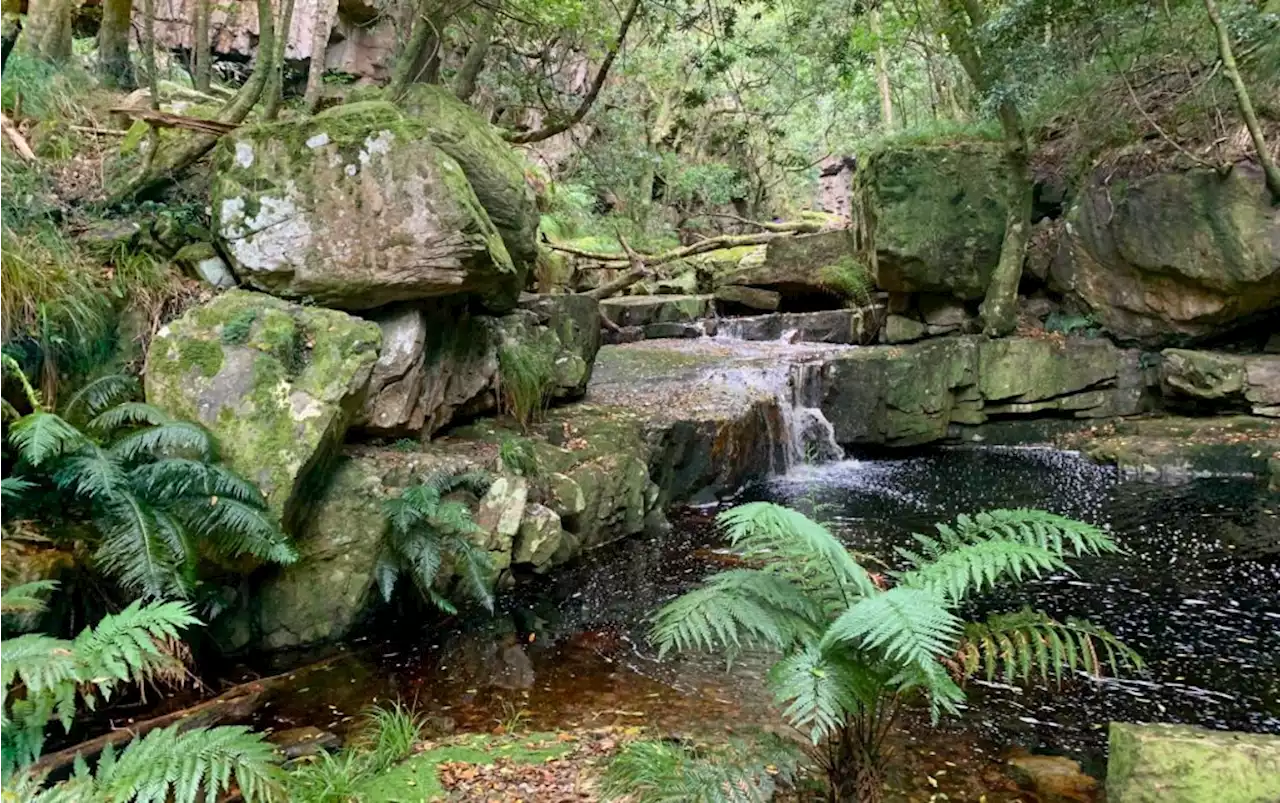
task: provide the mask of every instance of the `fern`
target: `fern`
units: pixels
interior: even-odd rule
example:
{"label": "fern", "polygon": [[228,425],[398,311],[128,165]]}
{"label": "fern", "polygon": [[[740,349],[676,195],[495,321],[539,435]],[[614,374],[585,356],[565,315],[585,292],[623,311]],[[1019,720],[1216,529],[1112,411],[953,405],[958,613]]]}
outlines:
{"label": "fern", "polygon": [[63,415],[67,420],[79,423],[83,423],[93,418],[106,409],[126,402],[134,397],[138,392],[138,382],[134,377],[117,374],[103,376],[84,385],[61,407]]}
{"label": "fern", "polygon": [[794,783],[800,753],[794,744],[773,734],[759,733],[749,740],[735,739],[723,745],[705,747],[666,741],[644,741],[629,743],[609,764],[601,783],[603,800],[627,800],[636,803],[762,803],[773,799],[778,786]]}
{"label": "fern", "polygon": [[990,678],[1000,671],[1008,679],[1059,678],[1063,669],[1098,674],[1102,669],[1141,668],[1141,658],[1115,637],[1090,623],[1070,619],[1064,624],[1030,611],[994,617],[983,623],[965,625],[954,610],[965,597],[1001,582],[1019,581],[1046,571],[1069,570],[1068,558],[1117,551],[1117,545],[1099,528],[1039,510],[1001,510],[956,518],[955,524],[937,524],[937,537],[916,535],[917,549],[900,551],[909,568],[889,575],[897,584],[882,591],[842,544],[822,526],[795,511],[763,502],[732,508],[719,516],[733,549],[751,568],[722,571],[654,613],[649,637],[662,657],[671,651],[712,650],[732,656],[744,649],[771,649],[781,653],[767,680],[787,720],[816,744],[835,790],[853,775],[875,778],[882,770],[883,744],[903,696],[925,696],[934,717],[956,712],[966,696],[957,679],[984,669]]}
{"label": "fern", "polygon": [[202,559],[208,556],[232,559],[246,555],[280,564],[296,560],[296,551],[267,509],[266,499],[257,487],[215,462],[216,444],[208,431],[194,423],[173,420],[161,411],[137,401],[107,406],[135,387],[134,383],[104,377],[82,390],[68,406],[80,417],[89,417],[88,434],[75,428],[63,417],[39,410],[14,422],[9,436],[22,458],[18,468],[25,475],[6,479],[6,501],[18,500],[45,479],[68,499],[87,503],[99,536],[95,554],[97,566],[131,592],[148,597],[185,597],[190,594]]}
{"label": "fern", "polygon": [[38,580],[12,587],[0,593],[0,613],[36,613],[43,612],[46,608],[46,603],[42,595],[52,592],[58,585],[57,581],[49,580]]}
{"label": "fern", "polygon": [[1123,668],[1139,669],[1144,665],[1141,657],[1111,634],[1095,625],[1076,619],[1060,622],[1039,611],[1024,609],[1018,612],[994,614],[985,621],[967,624],[955,653],[959,671],[965,675],[983,673],[989,682],[999,675],[1007,682],[1021,681],[1026,684],[1035,678],[1060,685],[1063,671],[1081,671],[1094,676],[1103,675],[1107,670],[1116,675]]}
{"label": "fern", "polygon": [[387,527],[381,552],[375,567],[375,578],[385,601],[390,601],[399,577],[408,574],[421,594],[447,613],[456,613],[456,608],[435,589],[439,572],[447,557],[451,561],[458,588],[468,597],[491,611],[494,603],[492,588],[494,568],[488,553],[474,545],[470,538],[482,532],[472,519],[470,507],[458,501],[444,497],[459,490],[482,495],[491,483],[488,475],[477,472],[433,475],[404,490],[399,497],[386,500],[383,507]]}

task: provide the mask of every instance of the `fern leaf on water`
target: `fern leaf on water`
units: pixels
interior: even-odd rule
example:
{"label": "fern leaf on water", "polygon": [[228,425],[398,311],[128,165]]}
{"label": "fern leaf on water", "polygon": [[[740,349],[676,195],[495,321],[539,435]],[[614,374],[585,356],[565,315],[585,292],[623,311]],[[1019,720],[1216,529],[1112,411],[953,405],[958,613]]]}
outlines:
{"label": "fern leaf on water", "polygon": [[40,411],[22,417],[10,426],[10,439],[17,448],[22,459],[33,466],[39,467],[52,460],[84,447],[89,443],[82,433],[58,415]]}
{"label": "fern leaf on water", "polygon": [[[972,517],[965,515],[957,517],[952,533],[958,543],[971,543],[996,538],[1051,550],[1061,555],[1091,555],[1119,552],[1119,546],[1100,528],[1091,524],[1041,510],[1029,509],[1000,509],[976,514]],[[939,532],[946,532],[939,526]]]}

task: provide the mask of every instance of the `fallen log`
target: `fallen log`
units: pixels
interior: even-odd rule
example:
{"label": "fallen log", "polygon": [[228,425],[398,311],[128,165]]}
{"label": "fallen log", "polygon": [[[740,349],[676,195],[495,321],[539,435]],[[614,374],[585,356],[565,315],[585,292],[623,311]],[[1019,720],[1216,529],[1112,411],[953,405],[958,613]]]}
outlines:
{"label": "fallen log", "polygon": [[[644,258],[635,251],[619,233],[618,239],[621,246],[626,254],[631,270],[614,280],[592,290],[587,291],[581,294],[599,300],[607,299],[636,283],[651,276],[653,272],[646,264]],[[601,312],[601,320],[607,320],[606,316]]]}
{"label": "fallen log", "polygon": [[353,653],[342,653],[292,671],[258,679],[234,686],[216,697],[183,709],[131,724],[95,738],[41,757],[29,768],[34,775],[55,773],[71,766],[78,755],[90,759],[102,752],[108,745],[117,747],[157,729],[176,725],[180,731],[245,720],[257,711],[271,695],[300,674],[315,670],[349,657]]}
{"label": "fallen log", "polygon": [[[640,254],[641,259],[650,267],[654,267],[690,256],[744,246],[765,244],[781,237],[793,236],[800,229],[793,229],[785,232],[769,231],[740,235],[722,235],[655,255]],[[601,263],[593,266],[581,266],[583,270],[604,269],[616,269],[628,266],[631,261],[616,254],[589,251],[548,241],[547,246],[551,249]]]}
{"label": "fallen log", "polygon": [[223,122],[170,113],[144,107],[118,106],[110,109],[111,113],[120,114],[133,119],[143,120],[153,126],[161,128],[178,128],[220,136],[224,135],[236,129],[240,124]]}

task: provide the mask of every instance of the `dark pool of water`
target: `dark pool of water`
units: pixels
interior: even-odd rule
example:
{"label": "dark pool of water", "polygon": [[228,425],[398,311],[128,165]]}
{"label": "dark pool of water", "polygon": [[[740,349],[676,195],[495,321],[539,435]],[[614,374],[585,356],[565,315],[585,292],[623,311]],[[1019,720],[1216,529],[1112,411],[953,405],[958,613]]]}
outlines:
{"label": "dark pool of water", "polygon": [[[960,727],[997,749],[1014,746],[1073,755],[1100,773],[1108,720],[1185,722],[1218,728],[1280,733],[1280,498],[1241,480],[1200,480],[1176,487],[1127,482],[1071,453],[1027,448],[934,450],[905,460],[850,461],[810,467],[746,490],[742,499],[768,499],[792,505],[826,522],[856,550],[892,562],[893,547],[957,513],[1000,507],[1038,507],[1107,525],[1128,554],[1079,562],[1077,575],[1047,576],[976,601],[972,613],[1030,605],[1056,616],[1084,616],[1111,630],[1142,653],[1149,667],[1139,676],[1095,682],[1081,677],[1055,695],[976,684]],[[551,578],[537,579],[506,599],[500,615],[483,626],[447,632],[399,620],[390,639],[374,638],[351,646],[359,654],[304,678],[266,712],[260,724],[278,728],[309,723],[341,731],[371,702],[396,696],[469,730],[511,726],[538,728],[630,724],[682,731],[774,722],[761,681],[766,660],[745,660],[728,673],[718,659],[658,660],[643,640],[647,613],[719,568],[711,510],[677,515],[675,532],[662,538],[636,538],[609,546]]]}

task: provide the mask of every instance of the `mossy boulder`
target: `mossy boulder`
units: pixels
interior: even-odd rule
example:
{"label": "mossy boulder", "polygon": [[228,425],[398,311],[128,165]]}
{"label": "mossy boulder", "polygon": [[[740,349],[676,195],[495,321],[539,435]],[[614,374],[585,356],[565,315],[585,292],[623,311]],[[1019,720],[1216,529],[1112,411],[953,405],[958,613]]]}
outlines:
{"label": "mossy boulder", "polygon": [[999,255],[1004,231],[1008,182],[997,144],[976,142],[934,146],[927,145],[886,147],[861,156],[854,186],[854,218],[859,248],[879,287],[893,292],[931,292],[952,294],[965,300],[983,297]]}
{"label": "mossy boulder", "polygon": [[308,299],[327,306],[350,310],[370,309],[398,301],[470,293],[480,295],[493,310],[511,309],[524,283],[525,267],[516,265],[458,162],[430,141],[421,122],[408,120],[391,104],[373,101],[340,106],[302,120],[243,127],[221,141],[214,155],[213,210],[217,232],[240,280],[256,288],[287,298]]}
{"label": "mossy boulder", "polygon": [[685,323],[711,316],[714,308],[714,296],[709,294],[690,295],[663,295],[625,296],[610,298],[600,302],[600,313],[619,326],[644,326],[656,323]]}
{"label": "mossy boulder", "polygon": [[1270,803],[1280,799],[1280,737],[1272,735],[1214,731],[1189,726],[1156,724],[1147,725],[1112,722],[1110,727],[1107,772],[1107,800],[1114,803]]}
{"label": "mossy boulder", "polygon": [[816,294],[839,295],[843,284],[840,273],[851,271],[859,275],[863,270],[857,262],[854,240],[849,230],[834,230],[823,232],[782,237],[772,240],[763,248],[763,258],[743,258],[717,272],[714,279],[716,289],[734,285],[770,289],[785,297],[808,296]]}
{"label": "mossy boulder", "polygon": [[444,87],[414,83],[399,102],[406,115],[424,126],[427,138],[459,164],[502,239],[515,265],[522,270],[533,265],[537,258],[536,233],[539,221],[535,195],[526,179],[525,164],[520,154],[501,138],[496,128]]}
{"label": "mossy boulder", "polygon": [[1220,409],[1249,409],[1255,414],[1280,418],[1280,355],[1243,355],[1223,352],[1167,349],[1162,352],[1161,375],[1162,390],[1171,404]]}
{"label": "mossy boulder", "polygon": [[1134,179],[1099,177],[1082,192],[1067,217],[1067,225],[1049,273],[1051,284],[1089,310],[1094,320],[1118,337],[1153,344],[1174,344],[1217,335],[1280,307],[1280,209],[1272,205],[1260,171],[1242,163],[1224,175],[1208,169],[1158,173]]}
{"label": "mossy boulder", "polygon": [[318,479],[363,400],[370,374],[382,340],[377,326],[339,311],[303,306],[258,293],[234,289],[196,308],[159,330],[147,353],[145,388],[147,400],[175,416],[200,422],[216,435],[226,463],[261,487],[273,512],[291,529],[303,511],[308,485]]}
{"label": "mossy boulder", "polygon": [[1156,383],[1155,373],[1143,367],[1142,354],[1136,350],[1118,348],[1108,340],[1095,338],[1069,338],[1060,341],[1043,338],[1002,338],[983,342],[980,348],[978,386],[988,415],[1031,415],[1049,412],[1062,412],[1078,417],[1106,417],[1137,414],[1148,406],[1149,387]]}

